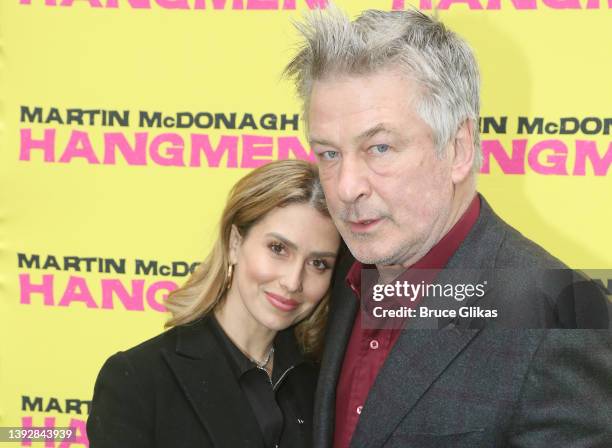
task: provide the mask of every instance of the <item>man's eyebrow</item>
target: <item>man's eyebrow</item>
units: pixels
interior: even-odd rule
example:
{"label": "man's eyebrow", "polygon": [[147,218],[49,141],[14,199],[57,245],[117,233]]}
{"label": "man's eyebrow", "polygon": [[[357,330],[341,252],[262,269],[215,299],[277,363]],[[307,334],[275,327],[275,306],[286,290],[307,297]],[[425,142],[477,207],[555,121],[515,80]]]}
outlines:
{"label": "man's eyebrow", "polygon": [[384,123],[379,123],[374,126],[358,135],[354,140],[356,142],[362,141],[372,137],[380,133],[390,133],[393,131],[386,127]]}
{"label": "man's eyebrow", "polygon": [[[354,138],[354,142],[359,142],[365,140],[374,136],[379,133],[392,133],[393,131],[387,127],[384,123],[379,123],[374,126],[364,131]],[[309,137],[308,140],[311,145],[318,144],[324,146],[334,147],[338,146],[332,142],[327,140],[314,137]]]}
{"label": "man's eyebrow", "polygon": [[334,147],[335,149],[336,145],[332,142],[327,140],[314,137],[308,137],[309,145],[313,145],[317,144],[323,146]]}
{"label": "man's eyebrow", "polygon": [[[284,244],[294,250],[298,249],[297,245],[278,233],[272,232],[268,232],[270,233],[266,233],[266,236],[270,236],[275,238],[279,240]],[[316,251],[309,254],[312,256],[319,257],[323,258],[328,257],[336,258],[337,255],[336,252]]]}

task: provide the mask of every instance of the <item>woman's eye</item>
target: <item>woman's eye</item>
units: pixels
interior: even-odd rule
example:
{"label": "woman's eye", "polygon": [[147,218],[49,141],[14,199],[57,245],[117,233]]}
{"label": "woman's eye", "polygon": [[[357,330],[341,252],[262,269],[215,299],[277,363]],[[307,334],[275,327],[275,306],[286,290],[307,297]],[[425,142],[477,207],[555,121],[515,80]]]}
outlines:
{"label": "woman's eye", "polygon": [[329,266],[324,260],[320,259],[316,259],[311,262],[311,263],[315,269],[322,271],[323,271],[329,268]]}
{"label": "woman's eye", "polygon": [[280,243],[271,243],[269,246],[270,250],[276,254],[280,254],[279,255],[284,253],[284,245],[283,245]]}
{"label": "woman's eye", "polygon": [[380,144],[370,147],[371,151],[375,153],[376,154],[382,154],[386,152],[390,149],[390,146],[386,144]]}

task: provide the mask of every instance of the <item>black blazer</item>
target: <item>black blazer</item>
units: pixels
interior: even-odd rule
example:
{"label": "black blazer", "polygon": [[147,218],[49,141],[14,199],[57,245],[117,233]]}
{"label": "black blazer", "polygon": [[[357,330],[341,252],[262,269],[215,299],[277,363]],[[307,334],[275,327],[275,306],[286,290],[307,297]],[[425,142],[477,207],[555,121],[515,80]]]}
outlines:
{"label": "black blazer", "polygon": [[[262,448],[264,444],[258,423],[217,339],[212,333],[208,319],[204,318],[191,324],[175,327],[129,350],[112,355],[102,367],[95,384],[92,409],[87,422],[87,431],[91,448],[150,448],[157,447],[180,448],[206,447],[225,448]],[[277,393],[279,404],[283,401],[293,410],[284,415],[285,423],[299,426],[293,433],[296,437],[293,441],[281,440],[290,448],[311,446],[313,396],[316,382],[316,370],[312,364],[304,362],[294,368],[279,387]],[[277,338],[293,338],[292,328],[278,334]]]}
{"label": "black blazer", "polygon": [[[352,448],[434,447],[473,448],[612,447],[612,336],[606,297],[600,292],[589,290],[589,312],[579,312],[583,296],[567,286],[567,267],[502,221],[482,198],[480,216],[471,231],[438,279],[440,283],[479,283],[487,279],[494,289],[471,305],[500,309],[502,316],[498,328],[491,328],[474,319],[445,320],[408,319],[408,325],[417,328],[403,331],[378,374],[362,409],[351,443]],[[353,260],[340,262],[332,295],[329,320],[315,403],[314,447],[329,448],[333,444],[336,387],[358,304],[344,277]],[[590,329],[563,330],[558,328],[583,326]],[[458,274],[453,269],[469,270]],[[520,325],[525,329],[507,329]]]}

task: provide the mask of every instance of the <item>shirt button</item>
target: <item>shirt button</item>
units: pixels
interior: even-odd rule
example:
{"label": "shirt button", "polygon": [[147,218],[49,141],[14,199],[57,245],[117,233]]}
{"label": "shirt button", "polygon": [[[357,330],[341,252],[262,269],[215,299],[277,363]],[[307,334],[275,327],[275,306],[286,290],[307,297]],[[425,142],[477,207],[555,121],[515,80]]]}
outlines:
{"label": "shirt button", "polygon": [[379,347],[379,342],[376,340],[371,340],[370,343],[370,348],[374,350],[378,349]]}
{"label": "shirt button", "polygon": [[362,411],[363,406],[358,406],[356,409],[357,414],[360,415]]}

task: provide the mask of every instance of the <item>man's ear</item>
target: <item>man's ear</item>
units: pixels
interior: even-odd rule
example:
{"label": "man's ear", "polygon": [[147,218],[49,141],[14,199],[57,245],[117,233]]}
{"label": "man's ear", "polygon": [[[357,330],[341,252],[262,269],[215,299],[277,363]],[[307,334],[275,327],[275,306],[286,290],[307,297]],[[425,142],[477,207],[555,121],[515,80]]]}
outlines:
{"label": "man's ear", "polygon": [[229,241],[229,260],[232,265],[238,263],[238,256],[239,248],[242,242],[242,237],[236,226],[232,225]]}
{"label": "man's ear", "polygon": [[471,174],[475,155],[474,140],[474,121],[470,119],[466,119],[460,126],[456,134],[450,149],[452,156],[452,166],[451,170],[452,180],[454,184],[458,184],[462,182]]}

